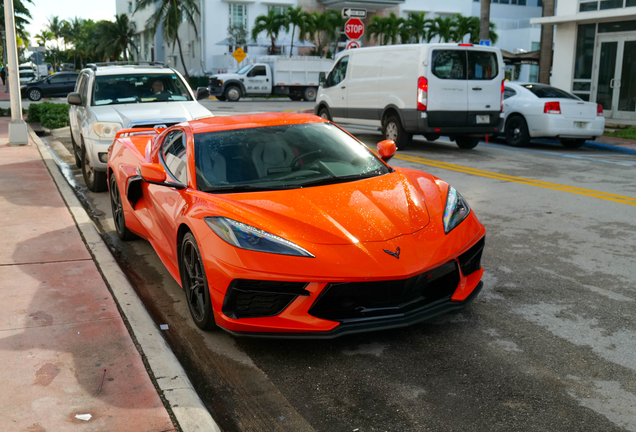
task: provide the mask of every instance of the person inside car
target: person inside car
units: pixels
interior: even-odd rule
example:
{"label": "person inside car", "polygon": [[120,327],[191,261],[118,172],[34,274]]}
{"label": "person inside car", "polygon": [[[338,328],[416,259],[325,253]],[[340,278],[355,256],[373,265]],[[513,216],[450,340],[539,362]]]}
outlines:
{"label": "person inside car", "polygon": [[172,92],[164,89],[163,81],[159,79],[154,79],[151,84],[151,94],[145,97],[155,97],[159,99],[167,100],[172,94]]}

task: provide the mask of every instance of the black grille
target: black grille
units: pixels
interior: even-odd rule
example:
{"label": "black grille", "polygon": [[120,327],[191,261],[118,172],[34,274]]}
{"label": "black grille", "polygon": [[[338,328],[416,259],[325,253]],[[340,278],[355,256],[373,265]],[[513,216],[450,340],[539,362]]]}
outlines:
{"label": "black grille", "polygon": [[169,127],[173,126],[174,125],[179,123],[177,122],[163,122],[159,120],[158,121],[150,123],[142,124],[136,124],[131,126],[131,128],[155,128],[156,126]]}
{"label": "black grille", "polygon": [[301,295],[308,296],[309,292],[303,289],[308,284],[304,282],[290,282],[247,280],[238,279],[231,282],[224,301],[223,312],[226,316],[236,319],[241,318],[274,316],[280,314],[297,296]]}
{"label": "black grille", "polygon": [[342,283],[333,283],[326,288],[309,311],[310,315],[320,318],[338,321],[347,321],[378,318],[403,314],[452,295],[457,287],[460,279],[457,262],[453,260],[439,267],[408,279],[384,281]]}
{"label": "black grille", "polygon": [[461,255],[458,258],[463,275],[466,276],[480,269],[481,267],[481,260],[482,254],[485,244],[485,237],[484,237],[467,251]]}
{"label": "black grille", "polygon": [[221,87],[222,85],[222,83],[215,77],[211,77],[209,81],[209,86],[212,87]]}

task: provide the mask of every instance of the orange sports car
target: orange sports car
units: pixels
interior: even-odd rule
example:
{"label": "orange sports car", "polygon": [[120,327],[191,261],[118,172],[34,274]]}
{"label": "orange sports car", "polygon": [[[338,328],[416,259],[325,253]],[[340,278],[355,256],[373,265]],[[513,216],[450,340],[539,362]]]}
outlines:
{"label": "orange sports car", "polygon": [[166,129],[130,129],[120,131],[109,151],[108,173],[113,215],[118,235],[125,241],[138,236],[148,240],[174,278],[182,285],[193,320],[202,330],[218,326],[234,334],[273,337],[331,338],[350,333],[407,326],[465,306],[481,291],[483,270],[480,263],[486,231],[461,195],[447,183],[425,172],[386,165],[397,149],[391,140],[378,143],[378,157],[358,140],[329,121],[312,115],[278,113],[208,118],[182,123]]}

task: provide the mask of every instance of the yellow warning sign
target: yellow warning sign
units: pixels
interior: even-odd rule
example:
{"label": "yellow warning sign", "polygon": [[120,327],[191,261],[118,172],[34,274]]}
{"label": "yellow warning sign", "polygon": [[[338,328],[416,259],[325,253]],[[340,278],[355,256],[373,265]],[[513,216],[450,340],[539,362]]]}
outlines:
{"label": "yellow warning sign", "polygon": [[239,63],[243,61],[246,57],[247,56],[246,54],[241,47],[240,47],[236,49],[232,55]]}

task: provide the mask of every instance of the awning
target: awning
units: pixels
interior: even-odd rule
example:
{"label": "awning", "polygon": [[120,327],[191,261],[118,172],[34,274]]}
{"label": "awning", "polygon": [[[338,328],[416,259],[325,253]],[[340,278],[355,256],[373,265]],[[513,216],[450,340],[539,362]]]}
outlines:
{"label": "awning", "polygon": [[539,50],[535,51],[521,53],[517,54],[513,54],[509,52],[504,50],[500,50],[505,64],[508,65],[521,65],[525,64],[532,65],[539,65],[540,52]]}

